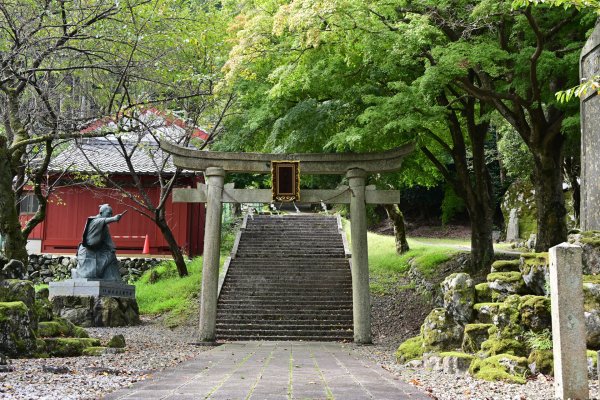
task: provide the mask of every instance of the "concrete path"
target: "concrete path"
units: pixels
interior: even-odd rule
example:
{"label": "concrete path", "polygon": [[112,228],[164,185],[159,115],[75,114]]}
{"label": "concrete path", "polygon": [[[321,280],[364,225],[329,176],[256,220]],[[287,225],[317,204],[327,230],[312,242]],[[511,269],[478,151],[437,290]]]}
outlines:
{"label": "concrete path", "polygon": [[347,400],[370,399],[430,399],[430,397],[408,384],[400,381],[387,371],[369,361],[360,359],[352,349],[339,343],[300,342],[236,342],[222,345],[204,353],[194,360],[157,374],[154,378],[110,394],[104,399],[220,399],[243,400],[300,399]]}

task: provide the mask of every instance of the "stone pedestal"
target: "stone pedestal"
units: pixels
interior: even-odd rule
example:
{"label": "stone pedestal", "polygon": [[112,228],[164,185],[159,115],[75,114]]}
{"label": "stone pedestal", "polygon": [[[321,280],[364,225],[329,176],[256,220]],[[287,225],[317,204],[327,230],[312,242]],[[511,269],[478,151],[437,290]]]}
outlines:
{"label": "stone pedestal", "polygon": [[113,281],[82,279],[69,279],[64,281],[52,282],[49,285],[49,298],[51,299],[55,296],[90,296],[99,297],[104,296],[124,298],[131,298],[135,299],[135,286]]}
{"label": "stone pedestal", "polygon": [[135,325],[140,323],[138,306],[135,296],[135,287],[119,282],[82,279],[71,279],[65,281],[51,282],[49,286],[49,297],[51,301],[54,315],[64,318],[79,326],[88,327],[110,327]]}

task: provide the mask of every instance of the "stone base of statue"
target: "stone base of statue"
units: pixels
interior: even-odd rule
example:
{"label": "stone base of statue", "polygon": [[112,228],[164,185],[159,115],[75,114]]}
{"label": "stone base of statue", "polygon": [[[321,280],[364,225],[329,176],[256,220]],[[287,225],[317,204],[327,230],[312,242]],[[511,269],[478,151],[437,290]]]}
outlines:
{"label": "stone base of statue", "polygon": [[121,282],[87,279],[71,279],[63,281],[49,283],[49,297],[52,303],[53,311],[55,315],[65,318],[77,325],[85,327],[111,327],[135,325],[140,323],[138,303],[135,298],[135,287]]}

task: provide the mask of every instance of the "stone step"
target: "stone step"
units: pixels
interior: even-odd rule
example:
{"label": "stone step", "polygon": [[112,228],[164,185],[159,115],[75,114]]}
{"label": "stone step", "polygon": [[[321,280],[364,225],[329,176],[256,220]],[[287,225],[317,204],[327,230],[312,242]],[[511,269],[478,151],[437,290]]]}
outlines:
{"label": "stone step", "polygon": [[217,330],[217,336],[219,339],[232,340],[279,340],[283,341],[302,340],[316,340],[314,341],[329,340],[335,341],[344,340],[352,340],[353,336],[352,330],[337,330],[329,331],[307,330],[291,330],[287,331],[265,330],[229,330],[225,331]]}
{"label": "stone step", "polygon": [[[218,316],[217,323],[221,322],[242,321],[264,321],[262,320],[279,321],[290,320],[291,316],[286,313],[274,313],[268,314],[260,313],[236,312],[230,312],[224,313],[218,312]],[[312,313],[298,314],[293,315],[293,319],[297,321],[328,321],[353,322],[352,313],[348,312],[333,314],[325,314],[317,312]]]}

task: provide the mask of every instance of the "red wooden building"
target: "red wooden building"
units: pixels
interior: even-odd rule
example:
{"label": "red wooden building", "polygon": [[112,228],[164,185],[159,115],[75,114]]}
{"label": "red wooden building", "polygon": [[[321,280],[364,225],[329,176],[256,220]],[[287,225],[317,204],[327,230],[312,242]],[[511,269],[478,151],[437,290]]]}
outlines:
{"label": "red wooden building", "polygon": [[[110,174],[110,178],[135,196],[141,195],[134,185],[120,145],[113,135],[103,138],[83,139],[71,144],[53,159],[50,169],[49,182],[60,182],[53,191],[48,202],[46,219],[36,227],[29,237],[29,251],[35,253],[74,254],[80,242],[86,218],[98,214],[99,205],[106,203],[111,204],[114,214],[129,210],[120,222],[110,224],[110,230],[117,249],[117,255],[141,254],[147,234],[152,255],[170,254],[167,243],[160,230],[153,221],[135,210],[135,203],[116,189],[111,189],[108,182],[105,187],[95,185],[90,177],[97,173],[97,169]],[[133,153],[131,161],[142,181],[145,193],[157,204],[160,193],[157,171],[161,170],[168,178],[175,170],[167,155],[160,151],[153,136],[145,134],[139,135],[129,135],[121,138],[128,153],[135,145],[140,148]],[[204,231],[204,205],[197,203],[172,203],[172,193],[166,203],[166,218],[179,246],[190,256],[200,255],[203,249]],[[155,110],[145,110],[141,117],[146,118],[145,125],[155,133],[160,131],[160,136],[176,139],[189,129],[182,120],[164,115]],[[21,219],[23,223],[31,217],[37,208],[35,196],[28,192],[21,203]],[[193,173],[184,171],[174,187],[195,187],[203,178]],[[86,131],[110,128],[116,123],[111,120],[95,121]],[[195,137],[202,139],[207,137],[203,131],[193,127]]]}

